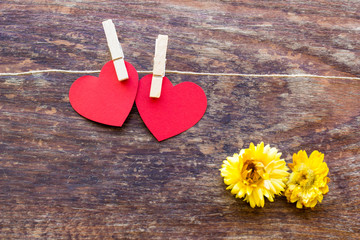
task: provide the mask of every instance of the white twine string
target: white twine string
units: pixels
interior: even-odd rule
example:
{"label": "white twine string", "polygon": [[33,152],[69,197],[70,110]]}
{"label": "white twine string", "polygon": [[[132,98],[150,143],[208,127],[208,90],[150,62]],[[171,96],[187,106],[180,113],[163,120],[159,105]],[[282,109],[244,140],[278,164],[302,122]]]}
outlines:
{"label": "white twine string", "polygon": [[[261,78],[297,78],[302,77],[313,78],[336,79],[341,79],[360,80],[360,77],[331,76],[316,75],[306,74],[295,74],[291,75],[285,74],[255,74],[233,73],[217,73],[199,72],[181,71],[171,70],[167,70],[166,73],[171,74],[191,75],[206,76],[236,76],[240,77]],[[12,76],[29,75],[43,73],[61,73],[80,74],[84,74],[99,73],[101,70],[86,70],[82,71],[74,70],[49,69],[47,70],[38,70],[22,72],[14,73],[0,73],[0,76]],[[136,71],[139,73],[148,74],[152,74],[152,71]]]}
{"label": "white twine string", "polygon": [[12,76],[29,75],[41,73],[54,73],[52,72],[59,73],[70,73],[75,74],[86,73],[90,74],[91,73],[98,73],[101,71],[99,70],[86,70],[82,71],[74,70],[69,70],[53,69],[50,69],[46,70],[36,70],[23,72],[13,73],[0,73],[0,76]]}

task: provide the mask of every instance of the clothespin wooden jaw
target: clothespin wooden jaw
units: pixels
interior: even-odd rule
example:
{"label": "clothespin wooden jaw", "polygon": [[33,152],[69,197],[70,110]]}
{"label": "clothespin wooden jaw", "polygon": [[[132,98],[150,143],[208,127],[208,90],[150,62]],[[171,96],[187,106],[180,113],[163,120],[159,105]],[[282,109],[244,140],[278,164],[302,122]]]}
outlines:
{"label": "clothespin wooden jaw", "polygon": [[166,54],[168,42],[168,36],[166,35],[158,35],[158,37],[156,40],[155,53],[153,69],[153,75],[151,85],[150,93],[150,97],[155,98],[159,98],[161,94],[162,82],[164,75],[165,77],[166,61]]}
{"label": "clothespin wooden jaw", "polygon": [[102,22],[106,37],[109,48],[112,58],[117,76],[119,81],[121,81],[125,80],[129,78],[128,75],[127,70],[125,65],[124,56],[121,45],[118,39],[115,27],[111,19]]}

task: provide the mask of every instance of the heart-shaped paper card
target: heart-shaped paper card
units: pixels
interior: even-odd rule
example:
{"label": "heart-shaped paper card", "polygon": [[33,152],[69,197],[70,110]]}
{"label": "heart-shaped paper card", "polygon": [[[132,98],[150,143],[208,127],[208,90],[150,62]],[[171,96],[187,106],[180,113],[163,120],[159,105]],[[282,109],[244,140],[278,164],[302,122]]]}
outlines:
{"label": "heart-shaped paper card", "polygon": [[153,98],[149,97],[152,78],[151,74],[143,77],[139,82],[138,91],[135,102],[141,117],[148,128],[158,141],[161,141],[174,136],[183,132],[195,125],[202,117],[206,111],[207,103],[206,95],[201,87],[191,82],[184,82],[174,86],[166,76],[163,80],[160,98]]}
{"label": "heart-shaped paper card", "polygon": [[129,78],[128,80],[119,81],[114,67],[113,61],[108,61],[103,67],[98,78],[93,76],[84,76],[77,79],[72,85],[69,92],[69,99],[74,110],[87,119],[100,123],[113,126],[122,126],[132,107],[137,93],[138,85],[138,75],[136,70],[130,63],[126,62],[125,63]]}

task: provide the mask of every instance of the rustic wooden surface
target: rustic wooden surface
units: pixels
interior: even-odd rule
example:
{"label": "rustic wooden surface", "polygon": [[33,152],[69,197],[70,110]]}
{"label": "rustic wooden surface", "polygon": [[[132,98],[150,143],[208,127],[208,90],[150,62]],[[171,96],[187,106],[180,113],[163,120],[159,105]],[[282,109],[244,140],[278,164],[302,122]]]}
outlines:
{"label": "rustic wooden surface", "polygon": [[[255,78],[167,75],[174,84],[190,81],[202,86],[208,98],[208,109],[201,121],[194,127],[180,135],[160,143],[148,132],[135,106],[122,128],[106,126],[89,121],[78,115],[69,105],[68,92],[71,85],[81,74],[52,73],[0,78],[0,239],[217,239],[221,238],[240,239],[309,239],[351,239],[360,238],[359,186],[360,180],[360,81],[301,78]],[[251,0],[231,1],[136,1],[132,3],[116,1],[13,1],[1,0],[0,5],[0,72],[16,72],[41,69],[54,69],[98,70],[110,57],[101,21],[112,18],[119,32],[126,59],[139,70],[151,70],[155,39],[159,33],[169,35],[169,43],[167,69],[202,72],[237,72],[259,74],[312,74],[360,77],[360,4],[358,0],[274,1]],[[253,209],[245,202],[236,199],[226,190],[218,170],[224,158],[253,142],[264,141],[281,150],[286,161],[290,162],[293,153],[303,149],[310,152],[316,149],[325,153],[325,159],[330,169],[330,191],[314,210],[298,210],[283,197],[277,197],[274,203],[266,202],[265,207]]]}

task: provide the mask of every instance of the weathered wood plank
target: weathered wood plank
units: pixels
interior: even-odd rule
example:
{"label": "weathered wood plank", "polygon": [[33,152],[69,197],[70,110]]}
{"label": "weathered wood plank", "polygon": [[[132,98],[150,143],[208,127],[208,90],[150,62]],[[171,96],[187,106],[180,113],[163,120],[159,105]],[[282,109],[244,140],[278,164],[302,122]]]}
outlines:
{"label": "weathered wood plank", "polygon": [[[69,104],[68,91],[73,81],[82,75],[53,73],[0,78],[0,239],[42,238],[61,239],[71,238],[106,239],[113,238],[148,239],[189,238],[196,239],[241,238],[261,239],[298,238],[329,238],[352,239],[360,237],[359,213],[360,155],[360,81],[297,78],[253,78],[167,75],[174,84],[191,80],[203,88],[208,98],[208,109],[202,120],[194,127],[178,136],[160,143],[147,131],[135,106],[122,128],[110,127],[88,121],[77,114]],[[360,48],[360,4],[356,1],[299,1],[295,2],[273,1],[138,1],[130,3],[88,1],[66,2],[36,0],[29,3],[22,1],[1,1],[0,6],[0,72],[14,72],[54,68],[84,70],[101,68],[110,58],[101,22],[112,17],[117,29],[126,59],[139,70],[151,70],[155,40],[158,34],[169,34],[167,68],[179,71],[304,74],[334,75],[360,77]],[[264,209],[252,209],[244,202],[236,199],[226,190],[218,170],[224,158],[253,142],[261,141],[271,144],[281,150],[286,161],[290,162],[293,153],[303,148],[309,152],[316,149],[325,153],[325,159],[330,169],[330,191],[322,203],[313,210],[298,210],[283,197],[278,197],[274,203],[266,202]]]}

